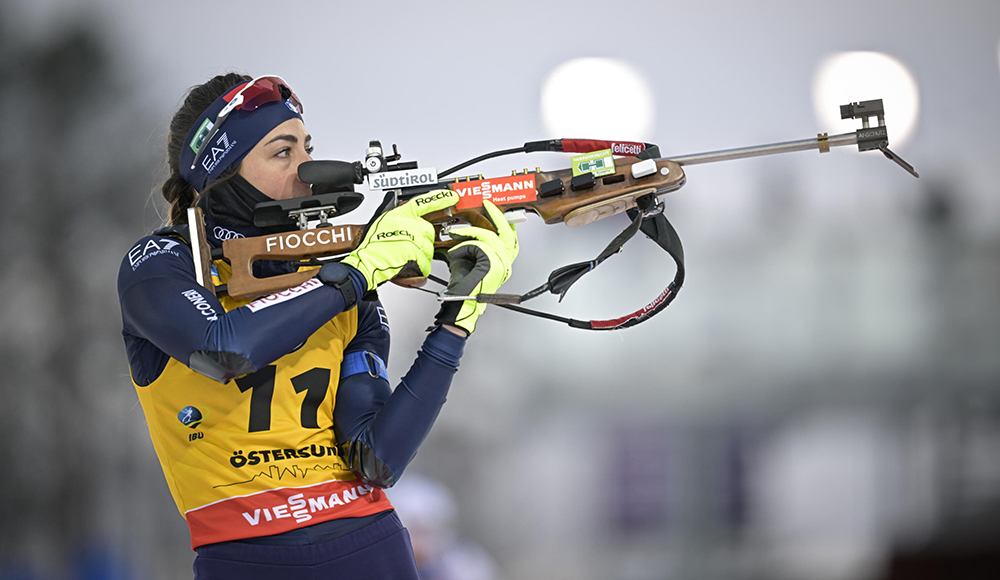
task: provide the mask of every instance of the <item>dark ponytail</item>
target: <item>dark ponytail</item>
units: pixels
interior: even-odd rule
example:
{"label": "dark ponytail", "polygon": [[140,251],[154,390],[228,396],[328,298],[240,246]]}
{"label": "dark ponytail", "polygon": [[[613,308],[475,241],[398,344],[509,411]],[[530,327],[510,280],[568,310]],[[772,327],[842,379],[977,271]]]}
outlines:
{"label": "dark ponytail", "polygon": [[229,73],[215,77],[203,84],[192,87],[186,96],[183,104],[172,118],[167,143],[167,160],[169,176],[161,187],[161,192],[165,200],[170,203],[169,216],[169,224],[176,225],[184,223],[186,218],[186,210],[194,205],[198,195],[195,189],[183,179],[180,173],[179,160],[187,135],[204,111],[230,88],[241,82],[252,80],[249,76],[236,73]]}

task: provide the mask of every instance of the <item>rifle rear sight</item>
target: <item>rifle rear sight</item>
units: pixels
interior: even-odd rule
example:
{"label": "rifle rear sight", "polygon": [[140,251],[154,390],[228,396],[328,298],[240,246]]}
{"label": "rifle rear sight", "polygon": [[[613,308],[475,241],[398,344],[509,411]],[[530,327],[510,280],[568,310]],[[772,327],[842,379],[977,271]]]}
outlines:
{"label": "rifle rear sight", "polygon": [[393,154],[389,156],[383,156],[383,151],[380,141],[372,139],[366,152],[365,160],[363,165],[364,171],[370,174],[388,171],[395,171],[413,169],[417,168],[417,162],[391,163],[401,160],[401,154],[399,154],[396,144],[392,144]]}

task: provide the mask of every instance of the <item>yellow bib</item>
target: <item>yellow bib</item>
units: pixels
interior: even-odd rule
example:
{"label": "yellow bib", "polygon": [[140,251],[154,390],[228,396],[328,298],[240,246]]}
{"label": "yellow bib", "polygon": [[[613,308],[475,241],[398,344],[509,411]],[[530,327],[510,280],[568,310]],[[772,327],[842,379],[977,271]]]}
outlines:
{"label": "yellow bib", "polygon": [[[382,493],[357,479],[340,455],[333,431],[333,414],[344,349],[357,332],[357,309],[353,308],[325,323],[300,347],[264,368],[223,385],[194,371],[172,358],[158,378],[146,387],[135,386],[147,420],[150,435],[175,503],[187,520],[192,537],[192,548],[209,543],[274,534],[332,519],[368,515],[392,508]],[[231,275],[230,265],[217,260],[215,284],[223,284]],[[227,312],[249,303],[224,296],[220,299]]]}

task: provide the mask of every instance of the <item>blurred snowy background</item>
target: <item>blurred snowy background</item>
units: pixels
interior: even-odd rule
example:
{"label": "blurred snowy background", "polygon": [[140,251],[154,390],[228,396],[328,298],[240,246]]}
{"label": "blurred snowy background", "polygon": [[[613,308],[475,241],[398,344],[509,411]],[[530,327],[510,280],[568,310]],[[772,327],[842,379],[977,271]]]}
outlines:
{"label": "blurred snowy background", "polygon": [[[687,185],[664,201],[685,246],[689,278],[675,303],[651,322],[616,334],[588,333],[493,308],[470,343],[447,406],[411,468],[395,492],[408,497],[412,529],[429,513],[433,529],[476,554],[451,567],[470,579],[793,579],[843,580],[970,577],[1000,562],[1000,140],[1000,5],[996,1],[690,2],[261,2],[78,0],[8,0],[0,4],[0,243],[3,308],[0,314],[0,579],[157,579],[189,576],[193,554],[153,452],[123,354],[115,281],[120,260],[135,239],[162,223],[165,129],[186,88],[227,70],[283,76],[301,97],[318,159],[359,160],[371,138],[398,145],[403,158],[442,169],[476,155],[542,138],[583,137],[651,140],[668,156],[854,131],[857,122],[828,120],[830,104],[884,97],[891,146],[922,174],[917,181],[880,155],[850,148],[689,167]],[[637,240],[572,289],[563,303],[540,297],[534,305],[579,318],[609,317],[636,309],[657,294],[673,275],[671,260],[644,240]],[[554,267],[594,257],[627,222],[618,216],[583,228],[545,227],[535,218],[520,226],[521,254],[507,290],[533,289]],[[393,328],[391,379],[404,374],[437,307],[430,296],[393,287],[382,293]],[[474,171],[505,176],[513,167],[567,168],[568,157],[550,154],[499,159]],[[378,195],[344,221],[366,222]],[[601,115],[567,115],[598,104]]]}

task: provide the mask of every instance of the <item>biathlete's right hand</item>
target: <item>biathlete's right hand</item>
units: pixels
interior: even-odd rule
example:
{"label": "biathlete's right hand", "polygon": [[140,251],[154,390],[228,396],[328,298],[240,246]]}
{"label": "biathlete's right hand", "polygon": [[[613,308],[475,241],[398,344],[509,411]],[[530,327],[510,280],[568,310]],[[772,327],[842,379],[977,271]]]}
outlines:
{"label": "biathlete's right hand", "polygon": [[370,225],[360,245],[341,262],[355,268],[363,274],[368,284],[368,290],[372,290],[396,276],[406,266],[416,266],[424,277],[429,275],[434,251],[435,231],[433,226],[420,216],[456,205],[460,198],[456,192],[446,189],[432,191],[413,198],[406,203],[378,216]]}

